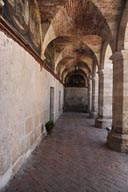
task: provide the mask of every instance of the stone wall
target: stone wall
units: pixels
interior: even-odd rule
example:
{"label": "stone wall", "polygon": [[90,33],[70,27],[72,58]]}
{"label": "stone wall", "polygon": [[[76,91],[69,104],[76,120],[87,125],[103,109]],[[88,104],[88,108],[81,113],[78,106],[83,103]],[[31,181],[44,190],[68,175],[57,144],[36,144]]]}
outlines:
{"label": "stone wall", "polygon": [[66,111],[70,111],[83,112],[87,112],[88,108],[88,89],[86,88],[71,87],[67,87],[66,89],[65,87],[65,97],[64,101],[65,99],[64,110]]}
{"label": "stone wall", "polygon": [[125,46],[124,44],[125,49],[128,49],[128,21],[127,23],[125,35]]}
{"label": "stone wall", "polygon": [[108,45],[106,52],[104,64],[104,81],[103,96],[104,94],[103,99],[103,117],[106,118],[111,118],[112,120],[112,105],[113,89],[113,65],[111,60],[110,59],[111,55],[112,57],[112,52],[110,46]]}
{"label": "stone wall", "polygon": [[[48,72],[44,68],[40,72],[40,66],[34,58],[14,41],[6,36],[3,32],[0,32],[0,188],[4,186],[8,181],[12,175],[16,173],[19,168],[34,149],[36,145],[37,145],[45,132],[44,124],[49,120],[50,98],[50,87],[54,87],[55,91],[55,100],[54,115],[55,121],[62,112],[63,106],[63,85],[57,80]],[[61,95],[61,99],[59,99],[59,95]]]}

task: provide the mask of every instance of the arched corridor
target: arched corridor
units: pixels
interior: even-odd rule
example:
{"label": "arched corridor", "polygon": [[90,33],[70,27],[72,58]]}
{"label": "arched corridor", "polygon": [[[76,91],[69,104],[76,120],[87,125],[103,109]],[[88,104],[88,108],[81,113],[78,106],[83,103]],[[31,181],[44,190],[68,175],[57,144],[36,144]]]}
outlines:
{"label": "arched corridor", "polygon": [[128,175],[127,154],[123,154],[116,152],[111,151],[106,145],[106,140],[107,132],[104,128],[99,130],[94,127],[94,120],[90,120],[86,113],[64,113],[57,122],[52,134],[45,138],[36,149],[31,156],[25,165],[21,169],[18,173],[6,188],[4,192],[24,192],[28,191],[47,192],[70,192],[74,191],[79,192],[128,192]]}
{"label": "arched corridor", "polygon": [[[20,168],[33,153],[34,162],[30,160],[32,163],[23,175],[22,180],[30,184],[26,186],[19,183],[18,178],[13,180],[6,191],[16,190],[15,187],[20,184],[21,191],[30,191],[32,186],[38,192],[38,187],[41,187],[45,192],[60,191],[58,190],[70,192],[74,189],[74,191],[81,192],[88,186],[86,191],[121,192],[128,191],[127,180],[128,172],[126,159],[128,151],[128,0],[30,0],[0,0],[0,191],[14,177]],[[46,137],[48,132],[56,122],[57,120],[56,128],[51,136]],[[38,182],[36,177],[31,175],[32,173],[39,176],[43,180],[41,186]],[[48,188],[50,180],[55,186]],[[66,189],[62,187],[64,181],[67,183]],[[36,162],[40,162],[41,170]],[[35,183],[30,187],[31,181]],[[54,181],[54,175],[58,179]],[[71,176],[74,179],[70,182]],[[13,187],[13,182],[16,183]],[[59,178],[61,182],[58,183]],[[46,176],[48,183],[45,179]]]}

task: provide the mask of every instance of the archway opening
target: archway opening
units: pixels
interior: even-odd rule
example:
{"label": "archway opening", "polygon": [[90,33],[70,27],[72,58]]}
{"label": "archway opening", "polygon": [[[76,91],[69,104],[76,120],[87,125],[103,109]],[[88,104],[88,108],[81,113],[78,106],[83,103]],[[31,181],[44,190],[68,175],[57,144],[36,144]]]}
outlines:
{"label": "archway opening", "polygon": [[88,108],[88,88],[87,77],[81,71],[76,68],[75,71],[74,71],[66,76],[65,81],[65,98],[64,107],[64,111],[82,112],[87,112]]}

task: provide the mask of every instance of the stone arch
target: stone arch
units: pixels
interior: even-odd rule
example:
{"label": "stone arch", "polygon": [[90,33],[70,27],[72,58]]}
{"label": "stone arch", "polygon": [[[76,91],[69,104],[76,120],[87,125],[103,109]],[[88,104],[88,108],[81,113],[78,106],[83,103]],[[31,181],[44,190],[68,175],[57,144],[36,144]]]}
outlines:
{"label": "stone arch", "polygon": [[[65,72],[69,73],[71,71],[77,71],[76,67],[74,65],[72,66],[68,69],[64,67],[61,71],[60,76],[61,79],[64,79],[64,75],[67,73]],[[87,64],[84,62],[83,61],[81,66],[79,66],[79,70],[80,69],[86,72],[87,73],[92,75],[92,71],[89,67],[88,64]]]}
{"label": "stone arch", "polygon": [[[59,63],[57,67],[57,74],[60,75],[61,75],[61,71],[63,71],[65,69],[71,69],[69,68],[74,67],[75,70],[76,65],[80,68],[80,67],[84,67],[88,69],[89,73],[93,72],[92,71],[92,67],[87,64],[86,61],[87,60],[81,60],[79,59],[76,64],[76,61],[74,58],[70,58],[66,57],[68,58],[63,58]],[[92,63],[93,65],[93,60]]]}
{"label": "stone arch", "polygon": [[65,63],[69,63],[73,64],[74,62],[74,58],[72,57],[64,57],[66,58],[62,58],[59,62],[56,68],[56,73],[59,75],[62,67],[65,67]]}
{"label": "stone arch", "polygon": [[49,27],[44,39],[42,46],[42,50],[41,57],[44,61],[45,57],[45,51],[49,43],[55,39],[56,39],[57,36],[56,35],[54,31],[54,29],[52,25],[52,23]]}
{"label": "stone arch", "polygon": [[[71,69],[70,67],[70,70],[65,69],[62,71],[61,78],[61,79],[64,84],[66,76],[71,73],[76,71],[75,68],[76,67],[72,67]],[[84,68],[80,67],[79,69],[81,72],[82,70],[84,74],[91,74],[89,70],[86,68]]]}
{"label": "stone arch", "polygon": [[111,54],[109,54],[109,57],[111,57],[114,52],[114,50],[112,46],[107,42],[104,42],[102,46],[102,50],[100,60],[100,67],[98,68],[103,69],[104,69],[105,65],[104,67],[105,63],[106,55],[106,51],[108,55],[108,49],[110,53],[111,52]]}
{"label": "stone arch", "polygon": [[[44,55],[45,56],[45,60],[47,59],[47,55],[46,57],[49,48],[52,45],[53,48],[55,49],[54,52],[55,55],[52,57],[56,56],[56,58],[54,62],[54,70],[56,74],[56,70],[57,66],[61,61],[64,57],[76,57],[76,54],[80,54],[76,52],[77,48],[74,45],[74,39],[70,36],[66,35],[68,36],[59,36],[54,39],[47,45]],[[81,54],[85,54],[91,56],[95,64],[97,65],[99,64],[99,60],[93,49],[91,48],[91,44],[90,46],[88,41],[87,43],[84,36],[83,38],[79,39],[77,45],[79,51],[80,49],[83,53]],[[84,56],[85,55],[81,56],[84,57]],[[96,39],[96,36],[95,37]]]}
{"label": "stone arch", "polygon": [[65,99],[64,106],[64,110],[69,111],[75,111],[79,112],[79,111],[83,112],[87,112],[88,110],[88,77],[86,72],[81,69],[80,69],[77,71],[76,71],[72,69],[72,70],[65,75],[64,83],[65,87],[65,94],[64,101]]}
{"label": "stone arch", "polygon": [[[90,0],[86,1],[84,1],[78,0],[77,4],[76,1],[72,0],[72,4],[71,2],[66,2],[65,7],[61,7],[59,11],[58,11],[53,19],[45,36],[43,45],[42,50],[42,59],[44,56],[45,50],[50,42],[59,36],[64,36],[68,34],[66,33],[76,36],[77,36],[80,32],[81,36],[90,35],[97,35],[102,37],[104,41],[110,41],[111,38],[112,40],[112,34],[108,24],[105,18],[102,14],[98,7],[92,2]],[[91,24],[87,22],[90,20]],[[95,10],[95,15],[93,14],[94,12]]]}
{"label": "stone arch", "polygon": [[[63,50],[65,50],[65,47],[69,47],[68,46],[71,42],[70,36],[59,36],[55,38],[51,41],[50,42],[47,46],[45,50],[44,56],[45,58],[44,60],[47,62],[48,55],[50,55],[51,58],[49,59],[53,61],[51,62],[54,63],[54,71],[56,71],[56,62],[58,62],[63,58],[65,54]],[[70,50],[70,54],[72,55],[72,53]],[[53,52],[53,54],[50,53]]]}
{"label": "stone arch", "polygon": [[[55,66],[56,66],[55,72],[59,75],[61,74],[61,69],[62,71],[66,68],[68,68],[73,65],[75,65],[73,66],[77,65],[81,66],[81,63],[87,63],[87,65],[89,65],[84,67],[88,67],[91,72],[91,73],[95,74],[96,70],[96,67],[97,65],[99,69],[98,60],[98,59],[94,52],[86,45],[81,45],[80,49],[79,47],[78,49],[73,47],[73,50],[70,50],[70,48],[67,52],[66,48],[64,49],[58,57],[59,57],[58,62]],[[70,52],[72,53],[70,53],[68,57],[68,54]]]}
{"label": "stone arch", "polygon": [[75,71],[73,74],[73,72],[69,74],[65,77],[65,86],[68,87],[83,87],[87,86],[87,80],[86,76],[85,76],[81,73],[79,71],[76,73]]}
{"label": "stone arch", "polygon": [[119,27],[118,37],[117,42],[117,51],[121,51],[121,50],[125,49],[126,44],[125,43],[127,31],[128,21],[128,1],[125,2],[127,3],[125,3],[123,12]]}

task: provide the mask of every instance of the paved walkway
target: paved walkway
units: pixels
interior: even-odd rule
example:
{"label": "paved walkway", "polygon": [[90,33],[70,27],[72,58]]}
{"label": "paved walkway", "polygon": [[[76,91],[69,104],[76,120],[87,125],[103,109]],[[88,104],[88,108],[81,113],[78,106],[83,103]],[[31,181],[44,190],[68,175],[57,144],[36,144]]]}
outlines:
{"label": "paved walkway", "polygon": [[128,192],[128,155],[116,152],[109,149],[105,145],[107,133],[105,129],[97,129],[93,127],[94,121],[88,118],[87,119],[87,114],[69,113],[64,113],[56,123],[56,127],[51,135],[45,138],[37,148],[27,162],[21,169],[18,173],[6,188],[5,191],[8,192]]}

